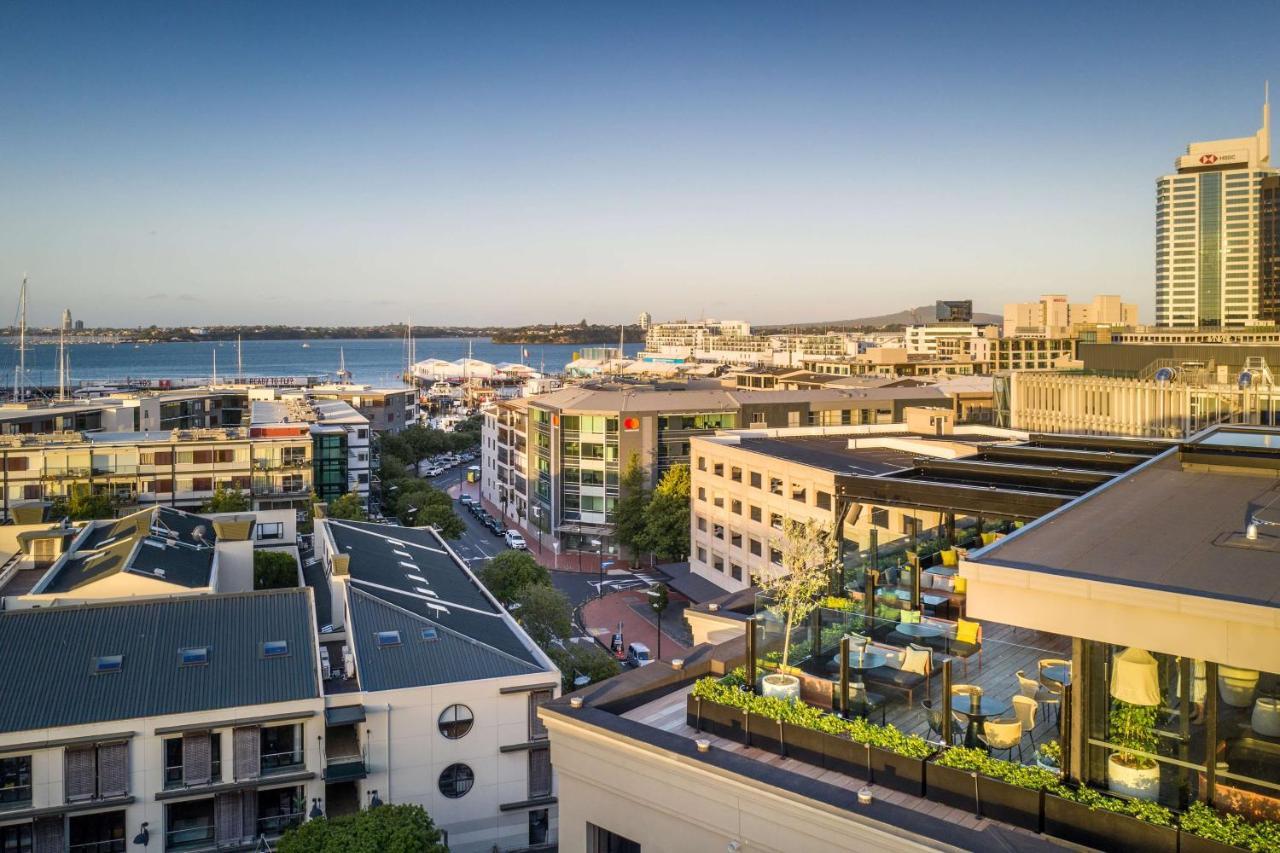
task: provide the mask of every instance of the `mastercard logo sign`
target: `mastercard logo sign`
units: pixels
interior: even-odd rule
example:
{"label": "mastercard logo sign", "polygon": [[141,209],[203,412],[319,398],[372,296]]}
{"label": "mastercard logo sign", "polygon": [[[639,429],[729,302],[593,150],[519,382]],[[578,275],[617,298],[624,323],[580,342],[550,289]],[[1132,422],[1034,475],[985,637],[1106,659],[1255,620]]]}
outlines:
{"label": "mastercard logo sign", "polygon": [[640,423],[638,418],[631,417],[623,418],[623,428],[627,431],[634,431],[639,429]]}

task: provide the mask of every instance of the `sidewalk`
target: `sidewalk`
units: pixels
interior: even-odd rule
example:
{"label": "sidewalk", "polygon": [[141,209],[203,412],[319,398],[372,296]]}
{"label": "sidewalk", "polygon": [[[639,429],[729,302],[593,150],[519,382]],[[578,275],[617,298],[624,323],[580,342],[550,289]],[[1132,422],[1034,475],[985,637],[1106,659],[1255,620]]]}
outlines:
{"label": "sidewalk", "polygon": [[[645,644],[657,660],[659,654],[657,627],[633,609],[637,605],[646,605],[650,598],[642,590],[626,590],[588,601],[581,608],[581,621],[587,632],[607,648],[612,635],[621,623],[625,643],[638,642]],[[669,610],[664,616],[664,627],[661,645],[661,658],[667,660],[687,654],[688,649],[668,633],[667,626],[669,620],[681,618]]]}

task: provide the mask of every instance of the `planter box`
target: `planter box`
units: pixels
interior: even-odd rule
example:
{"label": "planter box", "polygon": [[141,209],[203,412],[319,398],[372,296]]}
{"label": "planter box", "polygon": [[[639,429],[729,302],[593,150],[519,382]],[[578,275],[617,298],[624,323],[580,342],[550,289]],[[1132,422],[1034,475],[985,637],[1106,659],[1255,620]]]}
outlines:
{"label": "planter box", "polygon": [[1236,853],[1244,849],[1236,846],[1205,838],[1185,832],[1179,832],[1179,853]]}
{"label": "planter box", "polygon": [[781,728],[779,721],[769,717],[753,713],[749,714],[746,745],[777,754],[782,754]]}
{"label": "planter box", "polygon": [[[1176,828],[1158,826],[1129,816],[1103,810],[1090,810],[1083,805],[1047,793],[1044,797],[1044,832],[1048,835],[1103,850],[1141,851],[1145,853],[1176,853],[1179,848],[1179,834]],[[1187,851],[1184,840],[1182,850]]]}
{"label": "planter box", "polygon": [[824,744],[823,768],[868,781],[870,777],[867,752],[864,745],[853,741],[847,737],[827,735]]}
{"label": "planter box", "polygon": [[[887,788],[916,796],[923,796],[925,792],[926,780],[925,760],[905,756],[873,746],[871,750],[872,781]],[[859,745],[860,750],[864,749]]]}
{"label": "planter box", "polygon": [[787,757],[817,766],[823,766],[824,754],[826,743],[832,736],[823,732],[810,728],[784,723],[783,730],[784,752]]}
{"label": "planter box", "polygon": [[707,701],[701,701],[700,706],[701,717],[699,722],[699,701],[691,695],[688,697],[687,722],[693,728],[740,743],[745,741],[744,727],[746,718],[740,709]]}
{"label": "planter box", "polygon": [[979,774],[976,780],[976,801],[975,796],[975,780],[969,772],[931,763],[927,772],[926,798],[974,813],[980,816],[1023,828],[1038,833],[1041,826],[1043,792],[1017,786]]}

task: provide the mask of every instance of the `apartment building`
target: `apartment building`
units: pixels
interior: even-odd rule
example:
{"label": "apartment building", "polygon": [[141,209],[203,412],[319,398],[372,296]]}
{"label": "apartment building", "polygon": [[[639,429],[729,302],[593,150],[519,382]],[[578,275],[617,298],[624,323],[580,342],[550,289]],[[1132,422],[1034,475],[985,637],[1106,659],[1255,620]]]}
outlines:
{"label": "apartment building", "polygon": [[308,436],[311,440],[311,455],[313,472],[312,487],[321,501],[328,501],[350,492],[359,494],[367,504],[369,498],[371,479],[370,429],[368,420],[347,403],[334,400],[309,400],[301,396],[290,394],[279,399],[254,401],[252,405],[250,436],[265,439],[291,435]]}
{"label": "apartment building", "polygon": [[306,587],[251,592],[253,549],[279,546],[276,514],[195,515],[159,507],[125,519],[67,528],[51,525],[5,526],[0,547],[15,553],[0,575],[0,642],[6,650],[0,669],[7,686],[0,709],[0,847],[6,851],[121,851],[153,843],[161,850],[253,849],[312,816],[348,814],[378,801],[422,804],[447,834],[451,850],[486,851],[555,843],[555,793],[546,736],[534,710],[558,692],[559,673],[434,531],[319,520],[316,557],[305,567]]}
{"label": "apartment building", "polygon": [[372,385],[342,384],[311,386],[304,391],[311,400],[337,400],[348,404],[368,421],[368,428],[376,434],[388,433],[396,434],[419,421],[419,407],[416,389],[410,387],[378,388]]}
{"label": "apartment building", "polygon": [[750,324],[742,321],[703,320],[694,322],[657,323],[648,327],[644,352],[640,356],[640,360],[653,362],[690,361],[724,364],[795,366],[806,358],[831,358],[852,355],[860,352],[865,337],[855,333],[832,332],[819,334],[788,333],[770,334],[753,333]]}
{"label": "apartment building", "polygon": [[1074,330],[1081,325],[1132,327],[1138,324],[1137,304],[1123,302],[1119,295],[1097,295],[1089,303],[1071,303],[1064,294],[1042,295],[1037,302],[1004,304],[1004,317],[1003,334],[1005,338],[1066,338],[1074,336]]}
{"label": "apartment building", "polygon": [[933,387],[904,387],[755,391],[728,390],[717,385],[661,387],[599,384],[572,387],[493,408],[482,448],[482,496],[531,537],[554,543],[563,550],[609,551],[621,470],[634,455],[644,468],[651,487],[671,465],[689,463],[691,438],[720,430],[747,427],[832,426],[899,422],[904,408],[913,405],[954,405],[945,393]]}
{"label": "apartment building", "polygon": [[994,326],[982,326],[959,323],[939,323],[933,324],[908,326],[905,332],[905,347],[908,354],[935,356],[939,354],[940,342],[950,340],[983,337],[998,337],[998,328]]}
{"label": "apartment building", "polygon": [[91,399],[68,401],[33,401],[10,402],[0,405],[0,435],[79,431],[131,432],[203,429],[242,425],[250,396],[248,388],[230,389],[191,389],[145,392],[116,392]]}
{"label": "apartment building", "polygon": [[1270,103],[1263,104],[1262,126],[1253,136],[1189,144],[1185,155],[1175,160],[1176,171],[1156,180],[1156,325],[1163,327],[1192,328],[1239,328],[1277,321],[1270,308],[1264,316],[1260,283],[1260,246],[1263,241],[1263,181],[1278,174],[1270,165]]}
{"label": "apartment building", "polygon": [[972,342],[973,359],[990,366],[989,372],[1075,367],[1077,337],[1004,337],[995,339],[977,339]]}

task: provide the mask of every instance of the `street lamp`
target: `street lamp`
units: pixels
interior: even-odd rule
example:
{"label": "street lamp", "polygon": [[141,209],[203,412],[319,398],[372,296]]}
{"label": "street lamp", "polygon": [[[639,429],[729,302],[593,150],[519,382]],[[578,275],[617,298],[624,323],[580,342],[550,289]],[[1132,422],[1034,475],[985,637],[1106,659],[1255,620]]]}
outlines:
{"label": "street lamp", "polygon": [[602,541],[598,539],[592,539],[589,544],[596,548],[597,558],[598,562],[599,576],[598,595],[603,597],[603,587],[604,565],[602,553]]}

